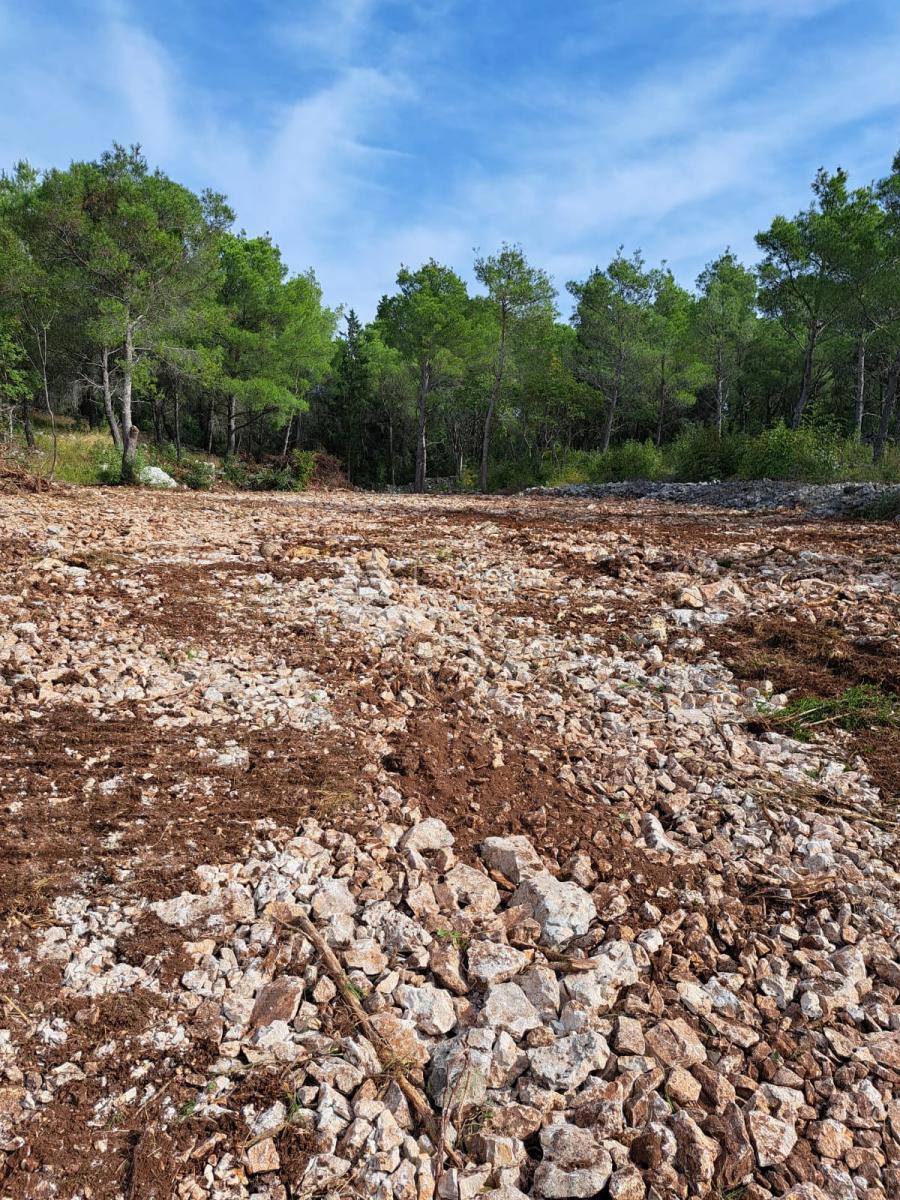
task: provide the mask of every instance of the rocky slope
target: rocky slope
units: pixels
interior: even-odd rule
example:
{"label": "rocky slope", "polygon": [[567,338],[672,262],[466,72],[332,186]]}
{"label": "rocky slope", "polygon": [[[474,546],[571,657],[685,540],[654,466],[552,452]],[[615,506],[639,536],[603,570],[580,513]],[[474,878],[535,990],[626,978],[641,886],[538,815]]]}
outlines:
{"label": "rocky slope", "polygon": [[883,528],[625,502],[419,500],[351,495],[256,499],[57,491],[38,497],[0,497],[0,786],[5,870],[0,885],[0,1192],[11,1197],[294,1197],[370,1195],[405,1200],[536,1197],[886,1199],[900,1194],[900,985],[894,731],[847,733],[826,721],[801,743],[776,724],[784,649],[751,678],[735,678],[723,660],[747,622],[814,635],[830,648],[817,669],[894,688],[900,585],[897,546]]}
{"label": "rocky slope", "polygon": [[900,485],[867,483],[805,484],[766,480],[744,481],[717,481],[697,483],[662,483],[641,480],[604,484],[572,484],[549,488],[532,488],[526,493],[559,497],[630,499],[637,498],[680,504],[721,507],[747,511],[800,508],[818,517],[859,519],[874,518],[900,520]]}

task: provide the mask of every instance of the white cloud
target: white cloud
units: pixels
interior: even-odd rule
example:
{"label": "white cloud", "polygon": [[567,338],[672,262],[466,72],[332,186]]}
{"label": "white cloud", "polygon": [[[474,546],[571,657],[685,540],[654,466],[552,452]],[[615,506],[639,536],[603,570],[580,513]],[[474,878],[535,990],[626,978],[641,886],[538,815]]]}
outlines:
{"label": "white cloud", "polygon": [[[883,145],[900,110],[899,36],[889,21],[878,43],[861,35],[853,44],[787,52],[776,21],[736,41],[705,37],[690,54],[647,68],[627,84],[598,72],[596,83],[533,74],[527,91],[500,72],[476,80],[456,77],[446,56],[444,2],[416,11],[383,55],[377,55],[376,0],[335,0],[312,7],[306,23],[272,30],[280,57],[315,58],[319,83],[313,91],[298,84],[253,124],[223,113],[217,103],[139,22],[136,10],[102,0],[80,28],[44,27],[0,2],[0,51],[8,67],[0,125],[0,164],[25,156],[43,166],[96,155],[113,140],[142,142],[150,160],[194,187],[213,186],[230,194],[241,224],[251,233],[271,232],[295,271],[314,265],[330,302],[351,302],[368,318],[402,262],[415,266],[432,255],[467,273],[475,245],[489,252],[504,239],[522,242],[531,258],[553,271],[559,285],[608,259],[620,241],[671,262],[685,283],[728,242],[743,255],[753,253],[752,234],[779,209],[793,211],[806,202],[811,174],[821,162],[834,166],[826,147],[847,146],[850,169],[886,169],[894,147]],[[456,125],[466,158],[450,142],[398,161],[405,119],[419,132],[434,122]],[[801,15],[826,1],[727,0],[728,11]],[[865,137],[848,134],[854,122],[864,122]]]}

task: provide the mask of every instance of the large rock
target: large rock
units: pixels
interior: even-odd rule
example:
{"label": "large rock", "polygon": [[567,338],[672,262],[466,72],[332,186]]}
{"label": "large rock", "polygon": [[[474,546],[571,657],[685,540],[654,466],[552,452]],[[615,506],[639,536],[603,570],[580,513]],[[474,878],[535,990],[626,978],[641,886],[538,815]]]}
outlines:
{"label": "large rock", "polygon": [[784,1161],[790,1154],[797,1142],[797,1136],[793,1122],[779,1119],[761,1111],[751,1111],[745,1119],[756,1154],[759,1167],[763,1169],[774,1166]]}
{"label": "large rock", "polygon": [[635,962],[631,945],[624,941],[610,941],[602,945],[595,953],[593,960],[597,965],[590,971],[574,972],[565,978],[565,990],[571,998],[591,1008],[604,1011],[612,1007],[621,988],[637,983],[641,974]]}
{"label": "large rock", "polygon": [[705,1048],[694,1031],[682,1018],[661,1021],[645,1032],[645,1039],[648,1050],[666,1066],[689,1066],[706,1061],[707,1056]]}
{"label": "large rock", "polygon": [[404,1015],[415,1023],[418,1029],[431,1036],[440,1036],[450,1031],[456,1025],[456,1013],[450,997],[448,993],[429,984],[419,986],[401,985],[395,995],[404,1009]]}
{"label": "large rock", "polygon": [[481,857],[491,869],[495,870],[516,885],[529,876],[543,872],[544,867],[541,859],[528,839],[520,835],[514,835],[507,837],[491,837],[486,839],[479,849]]}
{"label": "large rock", "polygon": [[429,817],[410,827],[403,835],[400,842],[401,847],[419,852],[429,852],[451,847],[454,843],[454,837],[444,822],[436,818]]}
{"label": "large rock", "polygon": [[507,944],[490,941],[474,941],[469,944],[467,952],[467,970],[469,978],[472,982],[488,987],[506,982],[522,972],[528,960],[523,952]]}
{"label": "large rock", "polygon": [[492,987],[487,995],[482,1014],[483,1019],[491,1029],[505,1030],[519,1040],[529,1031],[538,1027],[542,1019],[521,988],[513,982],[507,982]]}
{"label": "large rock", "polygon": [[539,1083],[554,1090],[567,1091],[577,1087],[594,1071],[603,1070],[611,1053],[603,1035],[591,1030],[585,1030],[557,1038],[551,1045],[534,1048],[528,1051],[532,1073]]}
{"label": "large rock", "polygon": [[162,469],[156,466],[145,466],[139,473],[139,482],[145,486],[162,489],[173,489],[178,487],[177,481]]}
{"label": "large rock", "polygon": [[541,872],[522,881],[510,901],[511,905],[522,905],[537,921],[541,929],[541,940],[547,944],[555,946],[563,945],[574,937],[585,934],[596,916],[595,905],[590,895],[576,884],[559,881],[548,872]]}
{"label": "large rock", "polygon": [[600,1145],[589,1130],[562,1122],[544,1128],[539,1135],[544,1158],[536,1170],[534,1180],[534,1191],[537,1196],[555,1200],[559,1198],[583,1198],[597,1194],[604,1188],[612,1172],[612,1160],[608,1151]]}
{"label": "large rock", "polygon": [[493,912],[500,904],[500,895],[496,885],[485,873],[464,863],[459,863],[446,874],[443,884],[436,884],[435,893],[445,904],[482,913]]}
{"label": "large rock", "polygon": [[704,1133],[690,1116],[682,1110],[677,1110],[672,1118],[671,1126],[676,1138],[677,1144],[676,1162],[687,1179],[692,1191],[700,1195],[707,1195],[714,1178],[716,1162],[719,1150],[718,1144]]}

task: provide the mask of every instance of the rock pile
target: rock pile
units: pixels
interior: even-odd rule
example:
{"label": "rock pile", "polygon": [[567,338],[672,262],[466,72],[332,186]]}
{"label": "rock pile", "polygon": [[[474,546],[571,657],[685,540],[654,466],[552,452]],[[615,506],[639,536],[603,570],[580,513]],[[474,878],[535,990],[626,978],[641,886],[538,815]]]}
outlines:
{"label": "rock pile", "polygon": [[770,682],[739,683],[708,646],[748,619],[845,637],[840,650],[889,675],[900,597],[896,557],[877,530],[785,522],[784,518],[567,504],[564,500],[427,501],[349,496],[256,499],[80,492],[13,509],[0,560],[0,763],[5,869],[0,880],[0,1193],[15,1200],[43,1197],[268,1200],[376,1194],[380,1200],[591,1198],[606,1200],[891,1200],[900,1193],[900,917],[895,808],[846,731],[826,726],[804,743],[764,723],[786,700]]}
{"label": "rock pile", "polygon": [[[430,817],[407,827],[387,822],[359,840],[308,821],[298,837],[259,839],[254,856],[229,866],[199,868],[203,890],[152,903],[149,911],[184,938],[184,969],[168,990],[160,987],[155,960],[128,969],[116,960],[116,943],[141,914],[135,910],[86,913],[84,905],[59,901],[36,955],[61,965],[67,995],[95,997],[136,988],[167,994],[171,1016],[152,1038],[174,1047],[200,1009],[220,1041],[191,1107],[191,1117],[214,1126],[248,1070],[277,1074],[285,1098],[244,1107],[249,1134],[243,1156],[213,1154],[203,1178],[181,1177],[177,1196],[282,1196],[280,1144],[301,1135],[305,1153],[290,1195],[360,1189],[388,1200],[465,1200],[486,1192],[511,1200],[523,1193],[555,1200],[604,1194],[616,1200],[732,1194],[802,1198],[896,1195],[900,1180],[900,970],[897,960],[897,909],[872,878],[874,906],[868,920],[849,904],[833,911],[823,904],[801,919],[788,900],[766,928],[747,934],[734,907],[705,903],[717,892],[712,875],[692,909],[643,906],[633,926],[603,916],[616,905],[608,886],[558,879],[523,835],[485,839],[477,866],[458,860],[447,825]],[[34,1095],[6,1057],[3,1149],[14,1147],[22,1118],[84,1072],[78,1061],[61,1062]],[[797,824],[780,838],[780,851],[799,850],[817,873],[837,867],[848,880],[860,875],[852,846]],[[343,978],[328,970],[315,944],[296,928],[297,919],[309,920],[340,963]],[[397,1082],[400,1078],[426,1091],[436,1118],[428,1128]],[[370,1033],[349,1023],[341,987],[358,997],[368,1017]],[[40,1033],[46,1042],[66,1046],[67,1023],[57,1020]],[[129,1097],[110,1092],[96,1108],[98,1124]],[[175,1106],[164,1102],[163,1117],[177,1121]]]}
{"label": "rock pile", "polygon": [[528,489],[526,494],[597,499],[612,498],[642,498],[679,504],[704,505],[753,511],[783,508],[801,508],[818,517],[872,519],[879,516],[900,520],[900,485],[867,483],[798,484],[767,480],[743,481],[716,481],[696,483],[663,483],[636,480],[619,483],[599,484],[571,484],[554,487]]}

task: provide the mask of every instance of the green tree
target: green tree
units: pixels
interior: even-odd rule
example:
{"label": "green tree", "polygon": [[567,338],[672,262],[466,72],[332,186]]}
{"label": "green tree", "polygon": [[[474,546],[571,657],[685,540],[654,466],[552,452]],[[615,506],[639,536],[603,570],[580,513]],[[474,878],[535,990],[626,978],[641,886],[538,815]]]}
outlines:
{"label": "green tree", "polygon": [[615,422],[624,398],[636,383],[644,355],[648,320],[652,298],[652,277],[647,273],[640,251],[626,259],[621,248],[606,269],[596,268],[584,283],[570,282],[567,286],[577,302],[573,318],[577,339],[573,359],[575,375],[602,397],[604,408],[600,446],[605,452],[609,447]]}
{"label": "green tree", "polygon": [[131,481],[138,436],[133,410],[134,385],[141,360],[160,346],[208,288],[214,261],[211,254],[215,239],[232,217],[221,196],[209,192],[200,198],[159,171],[151,172],[137,146],[127,150],[118,145],[95,162],[75,162],[66,170],[52,169],[25,196],[22,227],[33,261],[59,278],[67,295],[78,289],[91,298],[90,318],[93,334],[100,343],[107,383],[110,354],[115,348],[122,377],[119,392],[123,480]]}
{"label": "green tree", "polygon": [[14,413],[21,405],[24,410],[25,427],[29,449],[34,449],[34,437],[29,418],[27,400],[31,391],[26,362],[25,352],[18,337],[16,327],[11,319],[0,319],[0,413],[7,418],[11,434]]}
{"label": "green tree", "polygon": [[814,390],[817,351],[823,340],[836,334],[848,300],[845,239],[851,234],[859,209],[869,204],[864,192],[851,194],[847,186],[847,173],[839,168],[833,175],[821,168],[813,183],[814,202],[810,207],[791,220],[777,215],[768,230],[757,234],[756,241],[764,255],[759,271],[760,284],[759,301],[764,312],[780,320],[786,330],[802,348],[802,370],[800,386],[790,412],[790,427],[797,429]]}
{"label": "green tree", "polygon": [[222,281],[219,296],[221,312],[217,336],[222,346],[222,365],[218,385],[225,399],[225,456],[230,457],[236,453],[239,433],[262,419],[292,412],[299,401],[290,386],[291,376],[286,367],[283,339],[288,326],[289,314],[284,287],[287,271],[278,248],[268,236],[252,238],[227,233],[221,240],[220,251]]}
{"label": "green tree", "polygon": [[541,311],[552,319],[555,291],[545,272],[529,264],[521,247],[504,243],[497,255],[475,257],[475,275],[485,288],[497,328],[497,346],[489,399],[484,419],[480,466],[480,490],[485,493],[487,486],[491,431],[497,407],[501,397],[507,363],[507,349],[512,324]]}
{"label": "green tree", "polygon": [[656,403],[655,444],[660,447],[668,425],[676,426],[681,413],[695,404],[697,390],[704,382],[706,370],[698,354],[693,325],[693,301],[691,296],[677,284],[671,271],[665,267],[650,273],[654,297],[647,328],[647,359]]}
{"label": "green tree", "polygon": [[455,272],[432,259],[415,271],[402,267],[397,277],[398,290],[394,295],[383,297],[378,308],[378,320],[386,343],[396,348],[415,366],[417,375],[417,425],[414,488],[418,493],[426,490],[429,397],[439,382],[460,377],[463,367],[462,354],[469,322],[469,300],[464,282]]}
{"label": "green tree", "polygon": [[695,310],[695,324],[699,350],[711,373],[715,398],[715,428],[720,438],[729,408],[730,397],[754,333],[755,324],[756,281],[752,272],[740,264],[729,250],[707,265],[696,281],[700,295]]}

